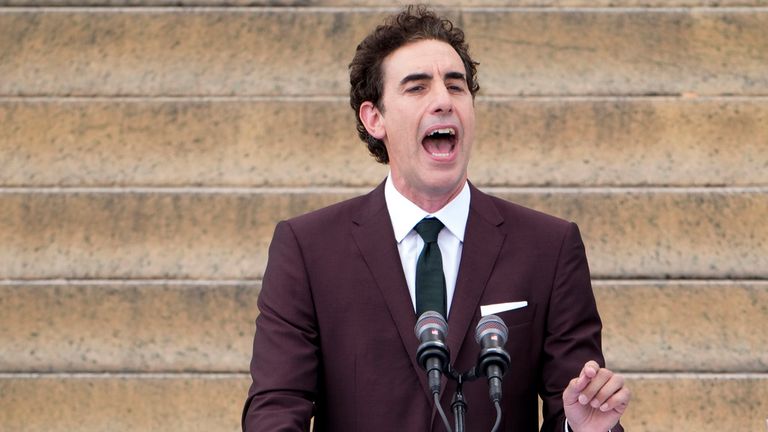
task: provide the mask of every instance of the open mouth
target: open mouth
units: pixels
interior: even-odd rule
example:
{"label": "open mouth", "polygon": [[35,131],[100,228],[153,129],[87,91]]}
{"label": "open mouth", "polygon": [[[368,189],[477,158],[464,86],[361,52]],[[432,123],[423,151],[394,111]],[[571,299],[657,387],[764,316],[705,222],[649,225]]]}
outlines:
{"label": "open mouth", "polygon": [[448,158],[452,153],[456,144],[456,130],[452,127],[442,128],[436,129],[427,134],[422,141],[422,146],[429,154],[436,158]]}

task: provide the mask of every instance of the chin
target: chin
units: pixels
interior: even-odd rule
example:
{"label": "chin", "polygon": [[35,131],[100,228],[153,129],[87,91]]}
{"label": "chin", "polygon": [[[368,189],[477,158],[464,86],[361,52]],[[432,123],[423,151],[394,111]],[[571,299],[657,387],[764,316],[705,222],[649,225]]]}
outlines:
{"label": "chin", "polygon": [[424,183],[428,188],[438,194],[442,194],[451,192],[463,185],[464,180],[467,179],[465,175],[453,173],[441,173],[426,180]]}

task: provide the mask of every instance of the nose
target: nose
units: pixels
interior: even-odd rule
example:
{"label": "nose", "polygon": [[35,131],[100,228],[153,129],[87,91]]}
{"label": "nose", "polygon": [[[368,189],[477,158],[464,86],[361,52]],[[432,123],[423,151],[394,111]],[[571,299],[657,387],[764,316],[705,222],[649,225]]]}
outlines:
{"label": "nose", "polygon": [[443,85],[438,85],[433,87],[432,93],[433,93],[431,112],[435,114],[440,114],[451,113],[453,109],[453,101],[450,93],[447,88]]}

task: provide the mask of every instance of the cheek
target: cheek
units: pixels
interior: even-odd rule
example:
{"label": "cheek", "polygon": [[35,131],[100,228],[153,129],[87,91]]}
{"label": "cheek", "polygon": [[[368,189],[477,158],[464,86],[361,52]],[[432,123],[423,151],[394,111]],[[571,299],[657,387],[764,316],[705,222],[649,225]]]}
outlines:
{"label": "cheek", "polygon": [[469,149],[473,143],[475,135],[475,119],[473,114],[472,114],[464,118],[466,119],[463,121],[465,137],[464,135],[465,147]]}

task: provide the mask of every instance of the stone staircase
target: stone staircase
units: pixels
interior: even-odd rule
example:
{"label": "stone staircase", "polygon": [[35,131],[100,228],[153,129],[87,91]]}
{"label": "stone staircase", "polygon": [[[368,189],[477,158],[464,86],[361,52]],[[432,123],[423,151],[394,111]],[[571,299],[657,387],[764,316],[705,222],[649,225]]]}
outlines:
{"label": "stone staircase", "polygon": [[[237,431],[249,379],[247,374],[260,280],[275,222],[365,192],[386,175],[357,140],[347,98],[347,69],[356,43],[398,5],[386,0],[234,1],[193,0],[0,0],[0,431]],[[765,431],[768,406],[768,4],[765,0],[448,0],[444,9],[467,31],[473,56],[481,62],[477,141],[469,177],[488,192],[578,222],[584,236],[605,329],[604,346],[609,365],[630,377],[635,400],[623,421],[631,432],[684,432]]]}

